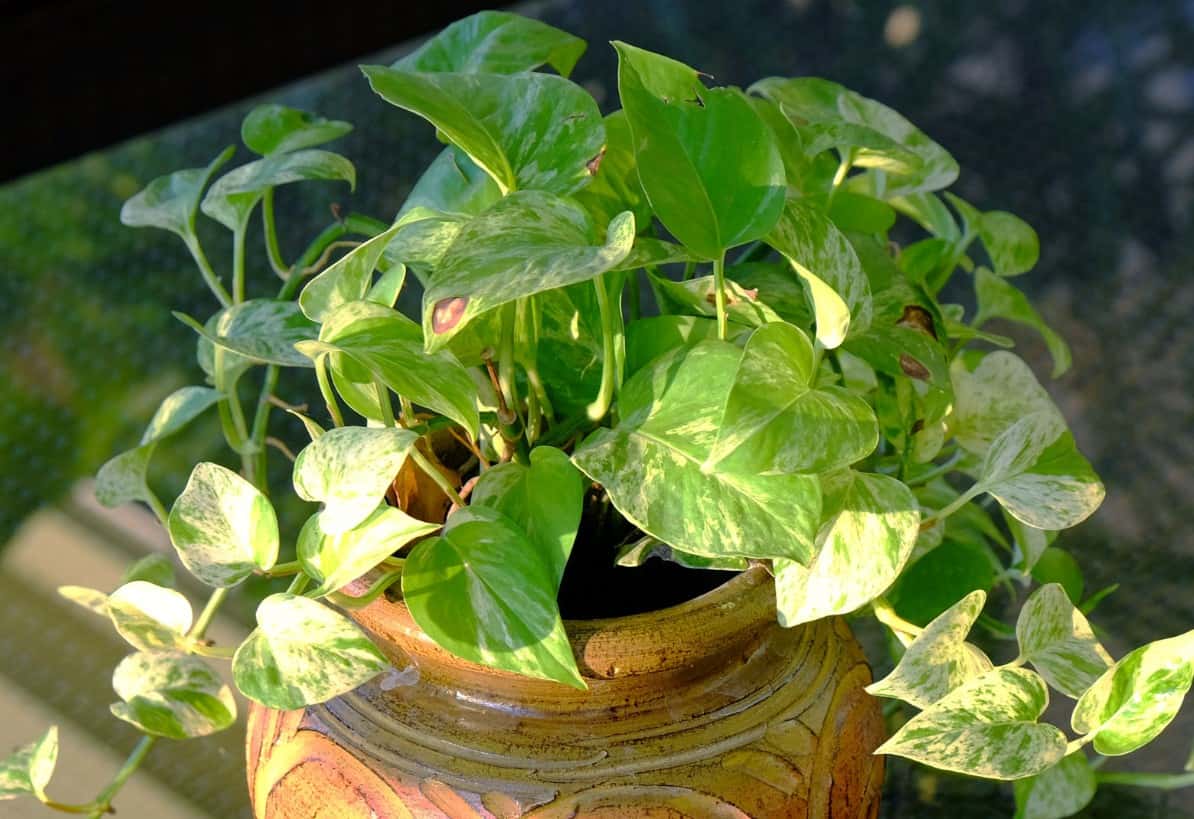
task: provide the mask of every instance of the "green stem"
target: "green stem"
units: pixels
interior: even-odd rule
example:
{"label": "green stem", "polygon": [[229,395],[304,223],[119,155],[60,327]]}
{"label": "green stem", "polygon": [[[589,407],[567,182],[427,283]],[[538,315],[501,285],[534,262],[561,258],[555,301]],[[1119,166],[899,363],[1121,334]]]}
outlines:
{"label": "green stem", "polygon": [[415,447],[411,447],[409,456],[414,462],[445,494],[458,508],[464,508],[466,504],[463,499],[439,469],[429,462],[423,454]]}
{"label": "green stem", "polygon": [[948,505],[931,516],[922,520],[920,527],[922,531],[934,525],[939,521],[947,518],[971,500],[981,492],[979,485],[975,484],[965,492]]}
{"label": "green stem", "polygon": [[835,196],[840,186],[845,180],[854,160],[854,149],[850,148],[841,157],[838,168],[833,178],[827,201],[827,208],[832,205]]}
{"label": "green stem", "polygon": [[335,427],[341,427],[345,425],[341,411],[327,373],[326,356],[321,356],[315,360],[315,367],[318,386],[323,397],[329,413]]}
{"label": "green stem", "polygon": [[387,229],[388,225],[378,220],[359,214],[350,214],[341,221],[337,221],[328,226],[315,237],[294,264],[278,295],[278,300],[290,300],[297,291],[303,279],[301,272],[313,264],[332,243],[349,234],[355,234],[372,237],[377,235]]}
{"label": "green stem", "polygon": [[267,570],[260,573],[264,576],[273,578],[276,577],[282,577],[295,575],[302,570],[301,563],[296,560],[276,564]]}
{"label": "green stem", "polygon": [[1162,790],[1172,790],[1194,786],[1194,772],[1175,774],[1121,772],[1111,772],[1097,771],[1095,775],[1099,784],[1145,787]]}
{"label": "green stem", "polygon": [[217,611],[228,596],[228,588],[219,588],[212,593],[203,609],[186,636],[196,640],[202,639]]}
{"label": "green stem", "polygon": [[220,281],[206,256],[198,239],[192,235],[185,239],[186,245],[198,267],[205,282],[223,308],[229,307],[232,303],[231,297]]}
{"label": "green stem", "polygon": [[245,242],[247,225],[243,224],[233,231],[233,286],[232,295],[234,304],[241,304],[245,299]]}
{"label": "green stem", "polygon": [[629,281],[627,312],[630,320],[636,320],[642,317],[640,279],[638,271],[634,271],[630,274]]}
{"label": "green stem", "polygon": [[913,486],[925,485],[934,479],[951,471],[963,459],[963,453],[957,452],[945,462],[933,469],[916,476],[915,481],[909,484]]}
{"label": "green stem", "polygon": [[276,231],[274,208],[274,187],[266,190],[262,203],[263,220],[266,248],[269,262],[275,273],[284,279],[287,277],[288,268],[283,259],[280,249]]}
{"label": "green stem", "polygon": [[914,639],[924,631],[921,627],[909,622],[898,615],[894,608],[886,598],[880,597],[872,601],[871,606],[875,617],[894,632],[899,640],[906,645],[912,640],[904,640],[905,635]]}
{"label": "green stem", "polygon": [[517,307],[516,302],[510,302],[502,308],[498,363],[498,384],[507,408],[512,416],[517,417],[519,413],[515,373],[515,330]]}
{"label": "green stem", "polygon": [[268,430],[268,423],[272,407],[271,399],[279,377],[279,366],[269,365],[266,370],[254,413],[254,418],[250,436],[250,451],[255,460],[254,473],[258,490],[268,496],[268,450],[265,444]]}
{"label": "green stem", "polygon": [[386,427],[395,427],[397,426],[393,411],[388,389],[378,376],[374,373],[373,380],[377,400],[382,417],[382,421]]}
{"label": "green stem", "polygon": [[608,413],[613,398],[615,387],[617,366],[615,318],[606,285],[605,273],[593,279],[601,322],[603,351],[602,360],[602,376],[598,396],[587,408],[587,416],[591,421],[598,422]]}
{"label": "green stem", "polygon": [[108,786],[101,792],[95,801],[95,807],[90,815],[90,819],[99,819],[105,814],[111,812],[111,803],[125,783],[140,766],[155,743],[157,738],[150,736],[143,736]]}
{"label": "green stem", "polygon": [[301,572],[295,576],[287,590],[287,594],[300,595],[304,591],[310,582],[311,578],[303,572]]}
{"label": "green stem", "polygon": [[718,334],[719,339],[725,340],[728,335],[728,322],[725,275],[724,266],[724,250],[713,263],[715,297],[717,314]]}
{"label": "green stem", "polygon": [[96,810],[97,804],[94,802],[83,804],[69,804],[63,803],[50,799],[40,799],[41,803],[48,808],[61,812],[67,813],[78,814],[91,813]]}
{"label": "green stem", "polygon": [[365,593],[359,596],[346,595],[339,592],[333,592],[327,595],[328,600],[341,608],[352,609],[358,609],[363,608],[371,603],[402,577],[402,568],[396,568],[385,573],[367,589]]}
{"label": "green stem", "polygon": [[151,490],[147,492],[145,499],[150,508],[163,526],[166,526],[168,521],[168,513],[165,507],[157,496]]}
{"label": "green stem", "polygon": [[691,260],[686,262],[682,277],[682,280],[686,281],[692,278],[695,272],[697,263]]}

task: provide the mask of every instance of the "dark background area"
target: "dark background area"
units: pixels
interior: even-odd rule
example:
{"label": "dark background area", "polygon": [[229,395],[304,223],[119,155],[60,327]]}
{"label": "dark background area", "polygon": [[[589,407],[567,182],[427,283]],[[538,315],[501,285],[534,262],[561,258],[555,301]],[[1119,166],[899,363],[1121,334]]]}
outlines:
{"label": "dark background area", "polygon": [[[1194,248],[1194,1],[1174,0],[862,2],[845,0],[564,0],[528,8],[591,43],[575,74],[607,110],[616,105],[614,37],[672,55],[735,85],[769,75],[819,75],[838,81],[899,110],[954,154],[963,168],[956,192],[983,208],[1012,210],[1035,226],[1043,243],[1039,267],[1016,282],[1074,348],[1074,369],[1048,386],[1108,488],[1108,499],[1096,517],[1059,540],[1086,568],[1088,590],[1121,583],[1095,617],[1113,654],[1194,626],[1194,466],[1194,291],[1189,284]],[[80,158],[0,187],[0,544],[37,508],[58,502],[112,453],[133,443],[160,398],[176,386],[198,382],[192,333],[169,316],[171,308],[205,318],[214,308],[180,243],[165,233],[121,228],[117,216],[122,201],[162,172],[201,165],[238,138],[240,118],[258,101],[276,101],[356,123],[357,130],[331,147],[356,162],[360,180],[356,193],[317,183],[278,191],[283,247],[290,258],[328,221],[332,202],[387,220],[439,146],[426,124],[379,101],[360,77],[355,62],[393,60],[414,21],[425,28],[467,12],[459,3],[406,3],[370,8],[242,3],[228,11],[216,4],[166,12],[142,3],[1,3],[0,53],[6,113],[2,175],[13,176],[87,150]],[[884,812],[887,817],[1010,817],[1008,789],[918,772],[896,761]],[[1194,815],[1190,791],[1167,795],[1107,788],[1085,817],[1178,817]],[[154,478],[166,498],[178,488],[190,463],[211,455],[214,422],[162,447]],[[1144,753],[1108,764],[1116,769],[1178,771],[1186,761],[1194,728],[1190,710]],[[195,787],[183,753],[151,770],[219,817],[239,810]],[[46,669],[24,634],[4,655],[29,691],[47,690]],[[1036,337],[1004,326],[1043,381],[1049,371],[1048,355]],[[250,287],[262,295],[274,287],[256,231],[250,240]],[[227,271],[227,237],[208,221],[200,233],[217,269]],[[19,33],[12,20],[41,21],[49,39]],[[106,148],[110,142],[169,123],[165,129]],[[87,725],[104,737],[105,710]],[[281,394],[297,398],[301,377]],[[225,760],[235,780],[239,759]]]}

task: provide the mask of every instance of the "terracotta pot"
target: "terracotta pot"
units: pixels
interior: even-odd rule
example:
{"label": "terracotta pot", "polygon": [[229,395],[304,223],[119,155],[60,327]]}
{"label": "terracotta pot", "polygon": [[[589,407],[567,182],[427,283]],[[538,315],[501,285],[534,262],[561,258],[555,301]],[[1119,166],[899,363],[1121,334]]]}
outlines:
{"label": "terracotta pot", "polygon": [[396,670],[340,698],[302,711],[277,712],[255,707],[249,718],[248,778],[257,818],[462,817],[813,817],[863,819],[877,816],[883,771],[882,758],[871,755],[884,736],[879,704],[861,689],[872,679],[860,648],[842,619],[831,619],[791,629],[776,625],[773,582],[757,567],[689,603],[649,614],[566,624],[589,691],[499,672],[461,661],[434,645],[412,620],[404,604],[380,600],[353,614],[391,657]]}

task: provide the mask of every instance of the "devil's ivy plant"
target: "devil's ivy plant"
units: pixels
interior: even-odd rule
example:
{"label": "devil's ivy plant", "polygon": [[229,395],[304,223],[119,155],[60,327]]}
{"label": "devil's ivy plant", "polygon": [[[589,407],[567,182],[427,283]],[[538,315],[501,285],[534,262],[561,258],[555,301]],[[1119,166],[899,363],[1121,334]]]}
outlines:
{"label": "devil's ivy plant", "polygon": [[[446,144],[391,222],[351,214],[331,224],[290,264],[276,238],[273,197],[280,186],[311,180],[356,185],[352,162],[322,147],[352,126],[273,104],[255,108],[243,122],[242,142],[259,157],[219,175],[233,153],[153,181],[123,207],[125,224],[163,228],[181,236],[218,304],[210,318],[178,317],[195,330],[201,383],[165,399],[138,446],[108,461],[96,480],[102,503],[145,502],[163,522],[184,566],[213,593],[197,617],[160,559],[139,563],[112,593],[66,586],[62,594],[110,620],[134,650],[115,670],[113,714],[146,735],[111,785],[89,805],[61,806],[45,794],[58,752],[55,728],[0,767],[0,799],[27,792],[50,806],[99,816],[157,738],[184,739],[227,728],[237,705],[208,660],[229,658],[239,691],[265,706],[290,710],[331,699],[373,679],[389,661],[343,611],[399,591],[416,622],[442,648],[475,662],[584,689],[556,599],[587,505],[622,523],[608,558],[630,568],[652,557],[707,570],[763,566],[775,576],[778,621],[785,628],[836,615],[872,612],[892,633],[896,668],[868,689],[919,710],[879,749],[942,769],[1015,782],[1020,817],[1067,817],[1090,801],[1098,777],[1084,753],[1125,754],[1151,741],[1175,715],[1194,676],[1194,631],[1139,648],[1116,661],[1085,617],[1101,595],[1082,601],[1080,572],[1053,538],[1097,510],[1105,491],[1048,392],[988,321],[1021,323],[1043,335],[1057,377],[1070,366],[1070,352],[1012,280],[1037,264],[1037,234],[1009,212],[982,211],[946,190],[959,168],[943,148],[890,108],[824,79],[767,78],[746,89],[709,85],[696,67],[617,41],[619,110],[606,114],[568,75],[586,46],[574,36],[513,14],[486,12],[455,24],[396,64],[364,66],[365,78],[384,101],[426,120]],[[171,434],[214,406],[241,470],[201,462],[168,510],[148,485],[152,455]],[[311,441],[293,458],[293,493],[317,506],[300,531],[280,531],[266,478],[267,452],[290,450],[270,433],[275,404],[301,417]],[[293,580],[259,604],[256,628],[237,649],[211,644],[205,630],[229,590],[254,574]],[[311,370],[326,407],[304,413],[275,394],[281,367]],[[232,232],[229,275],[210,264],[194,227],[200,212]],[[976,625],[1019,643],[1015,660],[998,666],[969,638]],[[257,207],[273,272],[246,269],[245,243]],[[1052,690],[1076,702],[1068,731],[1040,721]],[[1036,584],[1012,626],[985,612],[989,592],[1016,601]],[[393,309],[404,287],[422,291],[422,316],[414,320]]]}

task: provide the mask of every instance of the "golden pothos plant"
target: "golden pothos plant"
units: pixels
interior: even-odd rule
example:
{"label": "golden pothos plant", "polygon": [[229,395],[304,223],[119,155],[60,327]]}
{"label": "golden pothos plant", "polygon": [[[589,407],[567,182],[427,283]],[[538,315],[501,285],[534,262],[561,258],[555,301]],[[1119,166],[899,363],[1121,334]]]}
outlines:
{"label": "golden pothos plant", "polygon": [[[384,656],[342,610],[397,591],[430,639],[464,659],[584,689],[556,602],[589,491],[624,524],[616,560],[630,567],[655,555],[694,567],[736,572],[759,563],[774,575],[779,622],[786,627],[849,613],[873,614],[892,634],[896,668],[868,689],[917,710],[879,750],[947,770],[1014,782],[1021,817],[1066,817],[1089,802],[1099,776],[1089,755],[1123,755],[1152,741],[1175,715],[1194,676],[1194,632],[1148,644],[1116,660],[1086,620],[1101,594],[1084,599],[1075,562],[1053,539],[1097,510],[1105,491],[1047,392],[1007,338],[983,328],[997,318],[1039,330],[1061,376],[1071,354],[1013,282],[1038,262],[1037,234],[1012,213],[980,210],[946,190],[959,173],[952,156],[895,111],[823,78],[765,78],[746,89],[708,86],[694,67],[617,41],[619,109],[603,116],[591,94],[567,78],[586,45],[568,33],[512,14],[488,12],[458,22],[394,65],[362,68],[380,98],[427,121],[445,143],[392,221],[350,215],[331,224],[291,263],[275,235],[274,194],[304,180],[357,181],[351,161],[322,147],[352,126],[273,104],[254,109],[243,122],[242,142],[259,157],[224,172],[232,147],[205,166],[159,177],[123,206],[125,225],[164,228],[183,239],[218,305],[205,321],[179,315],[196,332],[203,382],[165,399],[139,443],[101,468],[96,493],[104,504],[147,503],[167,529],[181,565],[214,591],[196,618],[162,557],[140,562],[112,593],[67,586],[61,593],[109,619],[134,650],[115,670],[113,714],[145,733],[128,762],[93,803],[63,806],[46,795],[58,748],[55,729],[3,762],[0,797],[29,793],[50,807],[99,817],[157,739],[181,740],[225,729],[235,721],[236,700],[208,663],[229,659],[241,693],[271,708],[295,709],[343,694],[387,669]],[[266,480],[271,431],[280,368],[311,370],[327,410],[301,416],[310,439],[293,460],[293,492],[318,507],[299,531],[280,531]],[[171,434],[213,407],[241,471],[201,462],[168,510],[147,483],[151,457]],[[229,590],[253,574],[294,579],[259,604],[256,628],[238,648],[212,645],[205,630]],[[229,275],[209,262],[195,229],[200,213],[232,232]],[[976,623],[1019,646],[1012,661],[997,665],[968,638]],[[272,271],[246,269],[245,244],[258,211]],[[1068,730],[1039,721],[1052,691],[1075,703]],[[394,488],[402,476],[445,500],[435,514]],[[1020,606],[1014,625],[983,611],[991,589]],[[422,291],[422,317],[414,321],[393,308],[404,287]],[[339,589],[367,573],[374,581],[362,598]],[[443,440],[463,453],[457,463],[442,463]]]}

